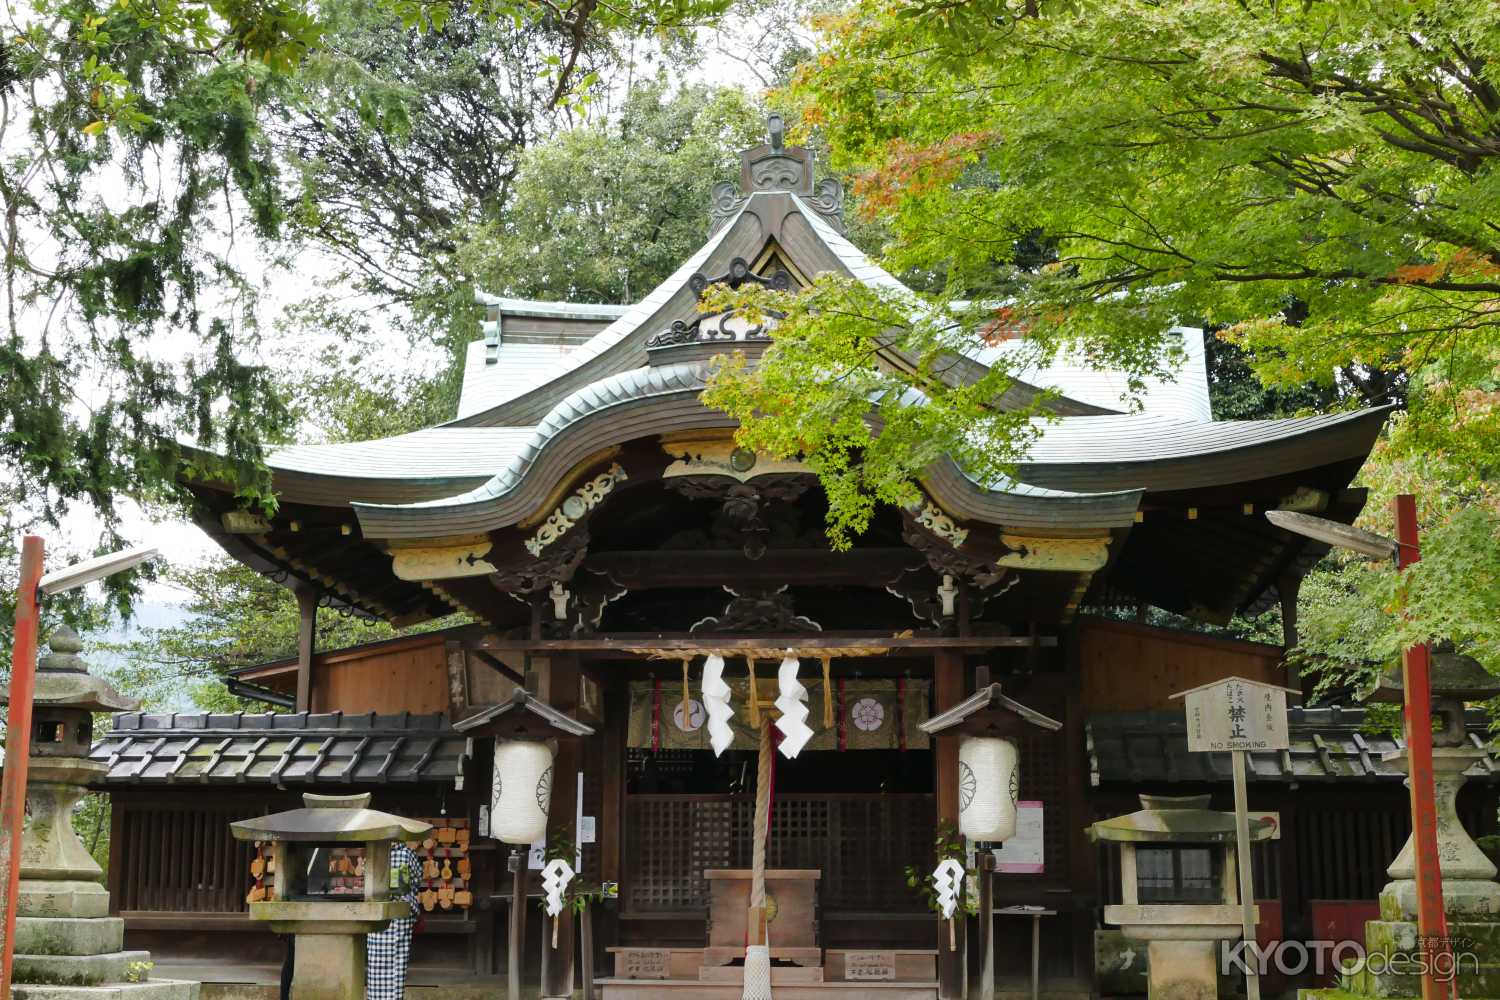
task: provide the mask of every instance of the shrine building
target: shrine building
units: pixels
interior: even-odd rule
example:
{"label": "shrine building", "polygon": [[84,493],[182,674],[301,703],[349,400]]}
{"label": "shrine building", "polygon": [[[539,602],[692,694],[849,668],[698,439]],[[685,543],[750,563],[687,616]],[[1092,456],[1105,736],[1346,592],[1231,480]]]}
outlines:
{"label": "shrine building", "polygon": [[[423,848],[425,926],[414,942],[414,995],[502,997],[511,968],[552,997],[589,984],[595,997],[739,998],[762,723],[773,715],[783,660],[793,658],[812,736],[795,759],[775,753],[765,858],[773,979],[778,997],[957,998],[991,946],[1005,991],[1077,995],[1145,993],[1139,963],[1099,915],[1121,876],[1085,828],[1134,808],[1137,793],[1211,794],[1218,809],[1230,806],[1228,756],[1188,753],[1179,691],[1232,675],[1303,689],[1276,645],[1145,625],[1152,607],[1212,625],[1280,604],[1292,644],[1298,583],[1325,548],[1270,525],[1263,513],[1282,508],[1352,523],[1367,499],[1351,484],[1381,430],[1386,409],[1271,420],[1213,420],[1201,330],[1175,329],[1181,365],[1125,406],[1126,377],[1060,358],[1028,370],[994,405],[1017,408],[1052,389],[1055,415],[1010,482],[980,483],[949,459],[925,470],[917,505],[882,509],[848,552],[828,547],[823,492],[806,466],[737,448],[732,421],[699,401],[715,355],[740,351],[753,362],[771,343],[769,331],[698,307],[706,287],[754,282],[796,289],[827,273],[890,289],[900,285],[845,237],[839,184],[814,178],[812,155],[773,139],[743,153],[739,180],[713,188],[713,226],[701,248],[640,302],[624,306],[486,299],[483,333],[470,346],[455,420],[373,442],[280,447],[268,458],[280,504],[273,515],[243,509],[227,483],[191,480],[197,521],[232,557],[296,591],[303,619],[298,656],[233,672],[230,690],[268,705],[266,715],[117,715],[93,747],[113,799],[109,886],[130,947],[150,948],[164,974],[204,980],[206,999],[275,984],[283,945],[247,919],[247,898],[265,889],[259,849],[230,837],[230,823],[297,806],[303,791],[372,791],[376,808],[432,822],[438,831]],[[1357,937],[1407,831],[1403,776],[1380,761],[1392,740],[1363,730],[1361,709],[1305,705],[1292,696],[1290,749],[1251,756],[1250,806],[1278,829],[1252,851],[1263,938]],[[960,912],[952,932],[907,877],[928,881],[938,837],[980,793],[960,778],[960,731],[941,722],[991,692],[1043,720],[1014,729],[1016,835],[978,848],[993,857],[991,925]],[[496,840],[496,746],[520,732],[555,744],[545,829],[577,846],[581,884],[605,887],[587,919],[563,915],[554,949],[529,851]],[[460,613],[472,623],[337,651],[313,648],[315,614],[355,614],[406,627]],[[1185,850],[1160,852],[1147,875],[1163,899],[1218,893],[1221,874]],[[708,658],[717,656],[728,687],[727,749],[715,754],[703,685]],[[1494,761],[1459,801],[1473,833],[1496,833]],[[1018,344],[1002,340],[954,358],[948,377],[971,380]],[[524,919],[512,921],[519,866]],[[911,363],[892,349],[881,364]]]}

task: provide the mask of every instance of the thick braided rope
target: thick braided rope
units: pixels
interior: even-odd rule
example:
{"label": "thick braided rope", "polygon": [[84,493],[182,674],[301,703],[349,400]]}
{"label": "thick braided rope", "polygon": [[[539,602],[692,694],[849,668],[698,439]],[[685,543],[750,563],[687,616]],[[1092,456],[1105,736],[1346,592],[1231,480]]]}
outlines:
{"label": "thick braided rope", "polygon": [[763,719],[760,728],[756,799],[754,813],[752,884],[750,898],[750,907],[764,907],[766,898],[765,878],[767,843],[767,834],[769,822],[771,783],[771,771],[773,760],[771,725],[769,719]]}

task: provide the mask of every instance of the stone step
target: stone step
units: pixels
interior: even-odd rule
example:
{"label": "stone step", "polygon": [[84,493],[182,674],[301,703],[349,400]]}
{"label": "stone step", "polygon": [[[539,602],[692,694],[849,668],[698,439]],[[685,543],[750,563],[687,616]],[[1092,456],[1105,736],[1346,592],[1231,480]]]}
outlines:
{"label": "stone step", "polygon": [[[773,986],[822,982],[824,978],[822,967],[773,966],[771,970],[771,982]],[[698,981],[709,983],[730,983],[743,985],[744,977],[744,966],[703,966],[698,969]]]}
{"label": "stone step", "polygon": [[22,917],[16,919],[15,952],[31,955],[73,955],[90,956],[120,951],[123,945],[124,920],[120,918]]}
{"label": "stone step", "polygon": [[66,986],[25,984],[17,983],[12,986],[13,1000],[199,1000],[200,988],[199,983],[171,980],[150,980],[140,983],[114,983],[91,986]]}
{"label": "stone step", "polygon": [[120,951],[110,953],[84,956],[15,954],[13,965],[13,980],[18,983],[88,986],[112,983],[127,983],[131,964],[148,964],[152,961],[148,951]]}
{"label": "stone step", "polygon": [[[905,1000],[938,1000],[938,986],[937,982],[829,982],[785,985],[775,988],[775,1000]],[[743,985],[709,983],[693,980],[629,980],[609,978],[595,981],[602,990],[603,1000],[647,1000],[651,998],[670,998],[674,1000],[742,1000]]]}

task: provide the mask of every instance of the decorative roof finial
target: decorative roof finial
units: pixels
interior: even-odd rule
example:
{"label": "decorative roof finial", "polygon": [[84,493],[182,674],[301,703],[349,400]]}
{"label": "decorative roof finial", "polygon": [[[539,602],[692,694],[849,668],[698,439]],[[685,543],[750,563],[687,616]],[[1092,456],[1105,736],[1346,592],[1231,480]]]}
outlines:
{"label": "decorative roof finial", "polygon": [[772,113],[767,116],[768,141],[742,151],[739,184],[724,180],[712,187],[711,200],[714,232],[739,213],[751,196],[758,193],[786,193],[796,196],[838,232],[844,232],[842,217],[843,190],[837,178],[816,179],[812,151],[804,146],[785,146],[786,126],[782,114]]}

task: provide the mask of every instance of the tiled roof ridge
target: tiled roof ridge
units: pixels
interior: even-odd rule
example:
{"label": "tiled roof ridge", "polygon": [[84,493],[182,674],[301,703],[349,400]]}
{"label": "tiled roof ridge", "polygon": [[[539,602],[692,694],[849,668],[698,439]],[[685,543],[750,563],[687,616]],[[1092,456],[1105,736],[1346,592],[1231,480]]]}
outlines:
{"label": "tiled roof ridge", "polygon": [[248,713],[147,713],[143,712],[119,713],[112,716],[109,730],[103,737],[145,734],[190,733],[196,734],[258,732],[301,733],[391,732],[395,733],[424,732],[432,734],[456,734],[446,713],[347,713],[337,711],[325,713]]}

